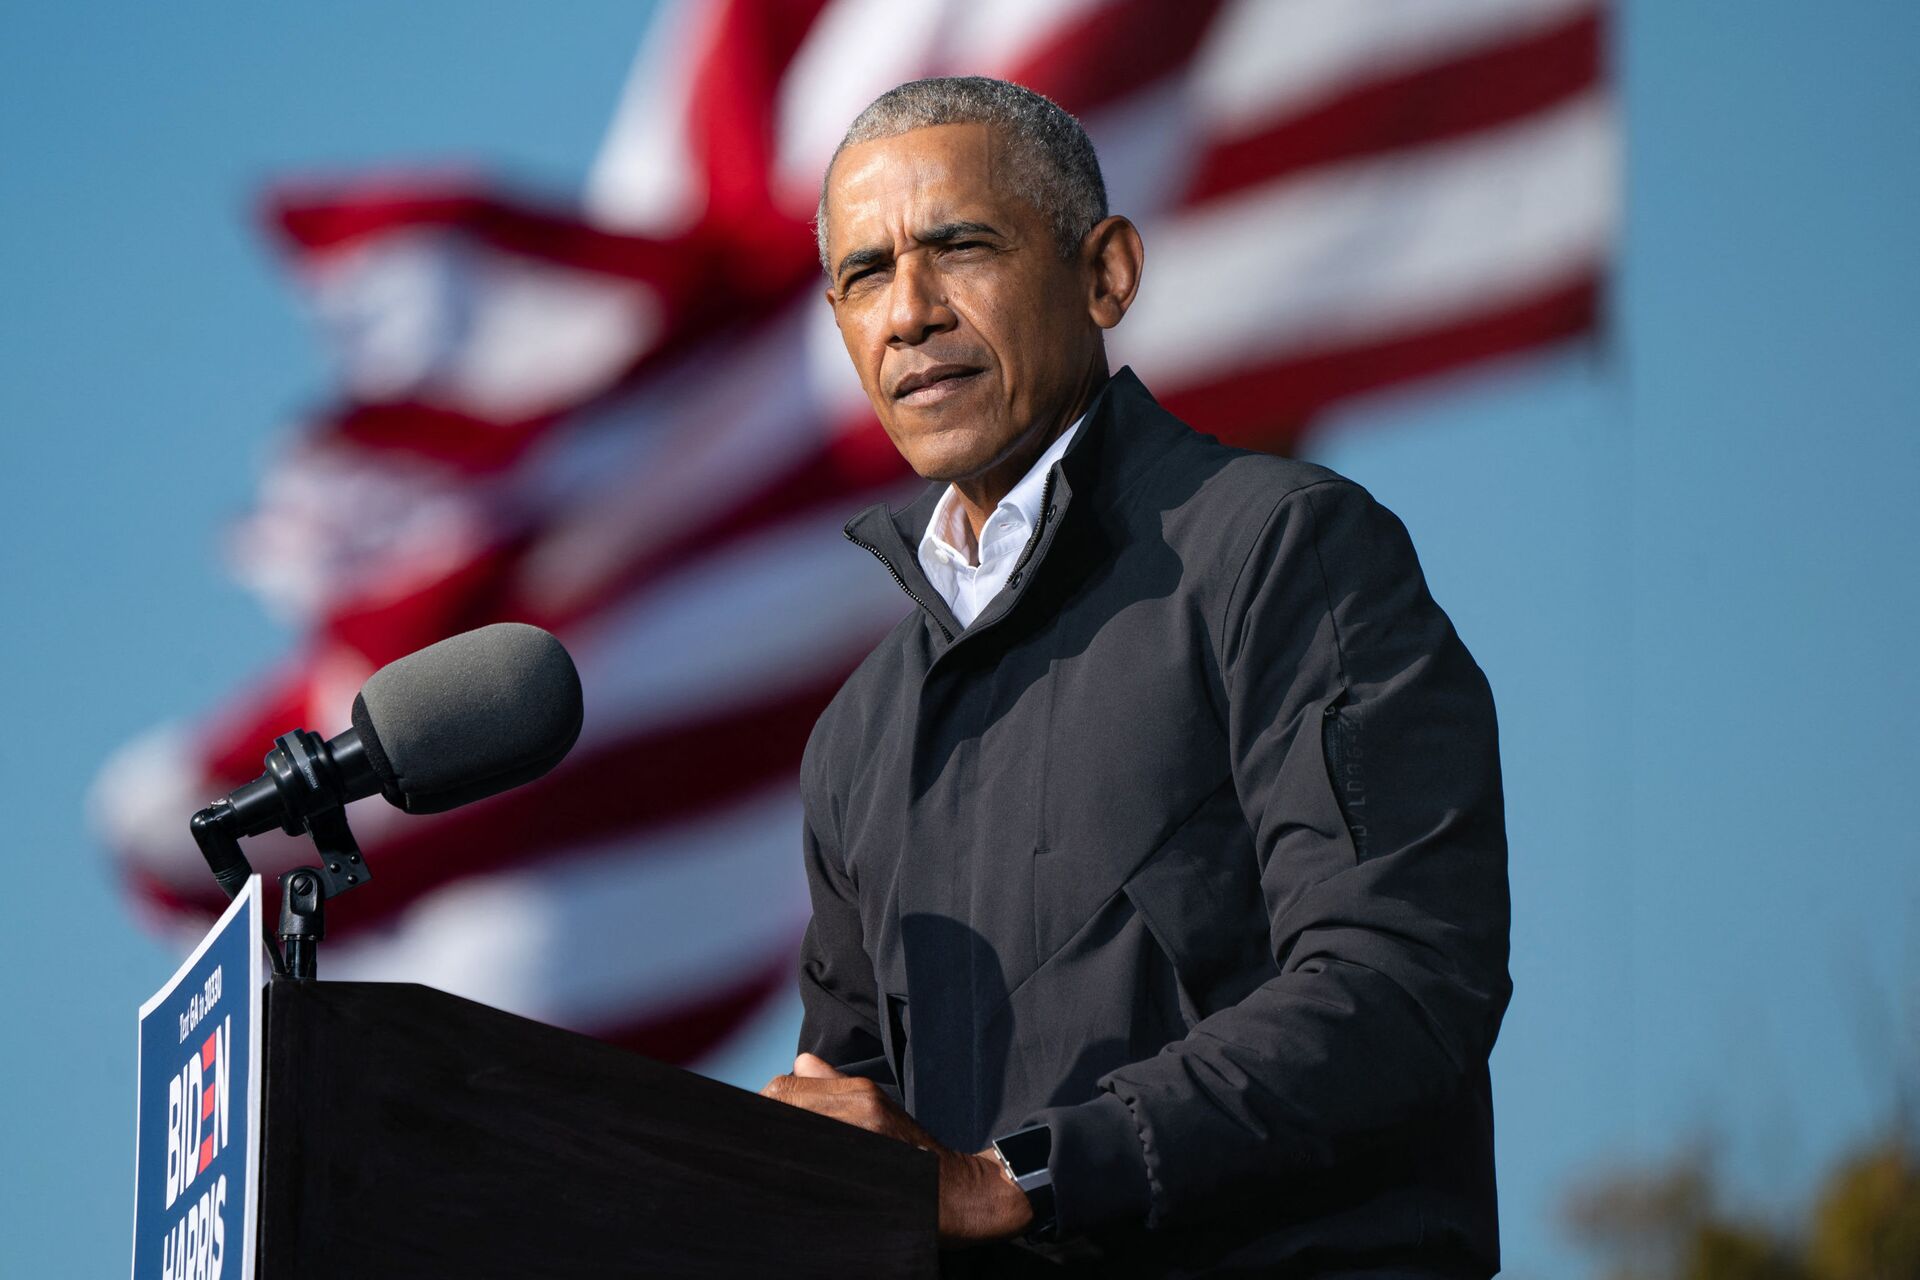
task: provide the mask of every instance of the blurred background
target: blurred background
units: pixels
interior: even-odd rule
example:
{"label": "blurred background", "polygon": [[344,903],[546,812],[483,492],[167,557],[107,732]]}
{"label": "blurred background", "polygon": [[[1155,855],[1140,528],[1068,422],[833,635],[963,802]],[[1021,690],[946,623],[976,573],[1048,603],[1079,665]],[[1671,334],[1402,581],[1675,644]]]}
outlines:
{"label": "blurred background", "polygon": [[[322,975],[424,981],[754,1087],[791,1064],[793,951],[806,917],[793,774],[812,716],[906,602],[838,527],[857,509],[915,488],[867,413],[818,293],[809,222],[821,167],[847,121],[877,92],[918,74],[978,72],[1021,79],[1081,114],[1148,249],[1146,285],[1113,350],[1172,408],[1223,439],[1310,456],[1360,480],[1409,524],[1432,586],[1491,679],[1501,714],[1512,851],[1514,1000],[1493,1059],[1507,1276],[1920,1277],[1920,874],[1913,640],[1920,618],[1915,288],[1920,288],[1920,15],[1910,6],[1370,0],[577,3],[567,5],[15,6],[0,14],[0,426],[7,689],[18,723],[0,744],[13,876],[3,902],[7,1189],[0,1206],[6,1274],[105,1275],[127,1265],[131,1211],[135,1015],[218,905],[184,819],[246,777],[286,728],[337,732],[369,671],[440,636],[508,616],[554,628],[581,663],[589,722],[569,765],[538,785],[432,821],[355,808],[376,880],[332,911]],[[256,866],[277,872],[299,849],[258,841]]]}

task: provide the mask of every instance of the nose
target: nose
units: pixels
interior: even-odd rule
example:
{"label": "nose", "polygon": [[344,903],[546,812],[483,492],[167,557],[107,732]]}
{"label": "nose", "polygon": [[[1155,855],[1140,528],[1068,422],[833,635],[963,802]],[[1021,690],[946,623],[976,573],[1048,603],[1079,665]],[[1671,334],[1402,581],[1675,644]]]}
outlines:
{"label": "nose", "polygon": [[954,327],[957,319],[948,304],[938,270],[923,251],[911,251],[896,258],[889,300],[889,344],[913,346]]}

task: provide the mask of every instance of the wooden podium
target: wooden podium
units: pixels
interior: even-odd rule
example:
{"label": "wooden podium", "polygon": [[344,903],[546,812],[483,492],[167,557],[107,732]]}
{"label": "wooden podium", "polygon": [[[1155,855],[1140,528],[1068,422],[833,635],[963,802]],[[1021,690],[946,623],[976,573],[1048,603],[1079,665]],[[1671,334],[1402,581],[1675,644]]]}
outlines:
{"label": "wooden podium", "polygon": [[267,991],[262,1119],[259,1275],[265,1280],[377,1280],[384,1277],[836,1277],[930,1277],[936,1275],[936,1162],[929,1153],[558,1029],[417,985],[275,980]]}

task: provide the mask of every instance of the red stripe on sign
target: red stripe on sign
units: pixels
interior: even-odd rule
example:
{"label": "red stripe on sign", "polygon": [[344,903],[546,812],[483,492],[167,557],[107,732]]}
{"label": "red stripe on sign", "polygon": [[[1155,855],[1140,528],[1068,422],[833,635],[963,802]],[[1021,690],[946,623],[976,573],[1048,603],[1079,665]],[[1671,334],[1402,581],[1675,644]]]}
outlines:
{"label": "red stripe on sign", "polygon": [[752,1015],[778,995],[797,988],[799,938],[795,937],[791,951],[782,953],[746,977],[700,997],[651,1011],[628,1025],[604,1026],[589,1032],[598,1039],[670,1064],[689,1065],[711,1052]]}
{"label": "red stripe on sign", "polygon": [[1253,134],[1215,143],[1202,156],[1181,203],[1191,206],[1234,191],[1324,165],[1407,150],[1506,125],[1580,95],[1601,82],[1603,25],[1599,11],[1589,11],[1557,26],[1451,60],[1357,87]]}
{"label": "red stripe on sign", "polygon": [[1429,376],[1510,353],[1575,337],[1595,327],[1602,289],[1597,274],[1587,274],[1539,291],[1499,308],[1320,353],[1290,356],[1268,364],[1245,368],[1206,384],[1176,389],[1164,402],[1177,416],[1236,445],[1269,450],[1295,448],[1313,418],[1334,402],[1396,383]]}
{"label": "red stripe on sign", "polygon": [[[200,1054],[203,1073],[212,1069],[217,1052],[217,1033],[208,1037],[202,1047]],[[210,1100],[207,1105],[210,1110],[211,1104]],[[211,1097],[210,1089],[207,1096]]]}
{"label": "red stripe on sign", "polygon": [[205,1138],[200,1146],[197,1171],[204,1172],[210,1163],[214,1155],[214,1149],[215,1139],[211,1134]]}
{"label": "red stripe on sign", "polygon": [[1220,7],[1217,0],[1191,0],[1173,5],[1161,0],[1121,0],[1095,7],[1014,62],[1005,77],[1049,97],[1073,114],[1083,114],[1129,95],[1186,66]]}

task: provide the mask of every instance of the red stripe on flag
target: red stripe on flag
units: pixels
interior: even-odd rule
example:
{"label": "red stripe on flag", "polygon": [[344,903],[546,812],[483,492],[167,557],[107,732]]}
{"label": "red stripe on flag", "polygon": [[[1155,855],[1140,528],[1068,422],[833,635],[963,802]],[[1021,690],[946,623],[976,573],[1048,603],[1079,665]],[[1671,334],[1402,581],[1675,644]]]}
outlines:
{"label": "red stripe on flag", "polygon": [[1013,63],[1004,77],[1044,94],[1073,114],[1084,114],[1182,69],[1189,62],[1220,6],[1217,0],[1189,0],[1171,5],[1163,0],[1122,0],[1093,8]]}
{"label": "red stripe on flag", "polygon": [[811,224],[785,215],[767,203],[747,227],[728,229],[707,221],[684,234],[664,239],[605,231],[566,214],[453,186],[357,183],[332,188],[285,186],[268,195],[263,216],[291,248],[314,261],[401,231],[431,229],[512,255],[596,275],[644,283],[660,305],[662,329],[657,343],[635,363],[636,372],[753,312],[773,307],[818,274]]}
{"label": "red stripe on flag", "polygon": [[478,551],[435,580],[417,582],[404,596],[396,596],[389,584],[376,583],[363,595],[335,603],[322,623],[330,640],[363,656],[373,669],[446,637],[500,620],[519,620],[506,607],[513,571],[525,553],[530,535],[524,532]]}
{"label": "red stripe on flag", "polygon": [[797,987],[799,938],[795,937],[790,954],[782,954],[746,977],[695,999],[651,1011],[629,1025],[603,1027],[589,1032],[599,1039],[667,1063],[685,1065],[694,1062],[715,1048],[771,999]]}
{"label": "red stripe on flag", "polygon": [[647,734],[602,751],[525,786],[408,828],[416,833],[368,847],[374,880],[329,920],[330,932],[342,938],[399,914],[420,897],[461,876],[536,865],[555,854],[710,814],[793,775],[814,722],[850,671],[851,663],[806,686],[733,711]]}
{"label": "red stripe on flag", "polygon": [[417,401],[391,401],[380,403],[347,404],[314,429],[314,436],[331,435],[369,452],[396,452],[427,458],[467,473],[482,474],[507,469],[531,444],[572,413],[555,412],[513,422],[494,421],[454,409]]}
{"label": "red stripe on flag", "polygon": [[1250,448],[1289,450],[1297,445],[1313,417],[1333,403],[1372,390],[1576,336],[1595,326],[1601,293],[1598,276],[1589,274],[1549,287],[1503,307],[1312,355],[1293,355],[1265,365],[1251,365],[1206,384],[1176,390],[1164,400],[1171,412],[1228,442]]}
{"label": "red stripe on flag", "polygon": [[725,0],[714,26],[712,43],[700,53],[687,103],[688,132],[708,193],[705,221],[722,227],[743,247],[734,266],[743,271],[764,272],[773,248],[783,260],[797,253],[817,271],[817,255],[809,225],[778,212],[769,186],[776,150],[775,107],[783,75],[824,5],[824,0]]}
{"label": "red stripe on flag", "polygon": [[[850,660],[806,685],[733,710],[647,732],[569,762],[542,779],[442,815],[410,821],[393,837],[364,843],[373,878],[329,917],[329,936],[342,939],[401,914],[418,899],[460,877],[534,865],[554,855],[713,813],[793,775],[815,721],[854,665]],[[160,886],[134,871],[143,892],[173,909],[211,915],[225,905],[210,877],[199,887]]]}
{"label": "red stripe on flag", "polygon": [[1190,206],[1240,189],[1324,165],[1407,150],[1506,125],[1584,93],[1600,82],[1602,71],[1603,24],[1599,12],[1589,10],[1557,26],[1454,59],[1353,88],[1304,113],[1291,115],[1265,130],[1213,144],[1202,157],[1181,203]]}
{"label": "red stripe on flag", "polygon": [[[275,738],[295,727],[305,718],[308,664],[294,662],[254,688],[243,692],[210,723],[200,727],[199,747],[202,753],[202,766],[210,783],[209,798],[216,790],[227,790],[260,775],[265,754],[271,749]],[[191,811],[179,814],[179,832],[186,833]]]}
{"label": "red stripe on flag", "polygon": [[556,630],[634,599],[652,583],[702,557],[714,556],[778,523],[814,514],[853,517],[860,504],[896,494],[915,477],[890,444],[886,454],[891,466],[870,468],[830,444],[772,477],[729,508],[718,511],[713,519],[691,524],[672,539],[657,543],[616,570],[596,589],[556,610],[544,610],[517,599],[508,603],[506,616]]}
{"label": "red stripe on flag", "polygon": [[322,185],[285,184],[268,193],[263,215],[291,246],[319,257],[404,230],[429,227],[460,232],[472,240],[514,254],[601,275],[645,281],[655,287],[692,280],[698,273],[684,242],[609,232],[590,226],[566,209],[544,207],[523,197],[500,198],[464,182],[438,182],[428,179],[397,179]]}

